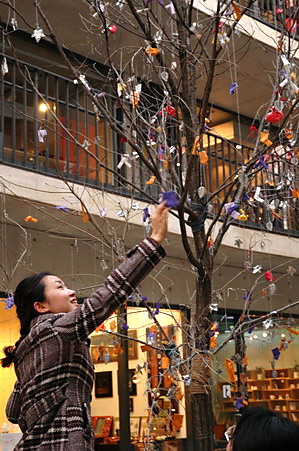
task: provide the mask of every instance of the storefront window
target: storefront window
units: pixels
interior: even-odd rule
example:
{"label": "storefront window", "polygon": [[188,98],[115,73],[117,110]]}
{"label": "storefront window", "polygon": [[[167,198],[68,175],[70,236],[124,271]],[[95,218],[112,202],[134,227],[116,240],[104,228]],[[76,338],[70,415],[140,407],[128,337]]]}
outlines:
{"label": "storefront window", "polygon": [[[275,318],[244,334],[246,346],[248,402],[249,407],[264,406],[276,411],[294,421],[299,422],[299,334],[299,321],[288,318]],[[235,342],[231,340],[217,353],[214,363],[214,387],[213,400],[215,416],[216,429],[220,431],[218,438],[224,438],[223,433],[226,427],[236,422],[239,414],[236,407],[238,396],[238,380],[235,363],[236,359]],[[220,327],[220,332],[217,338],[217,345],[223,343],[229,335],[237,316],[231,315],[225,327]],[[225,366],[226,359],[232,360],[235,374],[235,382],[231,382]],[[218,429],[221,424],[222,430]]]}
{"label": "storefront window", "polygon": [[126,314],[126,326],[121,315],[113,315],[95,332],[91,336],[91,353],[95,366],[95,389],[92,404],[92,417],[100,416],[104,411],[107,416],[113,417],[109,436],[103,439],[104,443],[116,443],[119,436],[119,410],[118,399],[119,389],[117,381],[118,363],[118,355],[123,352],[120,342],[120,335],[128,325],[128,352],[131,440],[141,442],[172,437],[181,438],[186,437],[184,388],[177,370],[172,371],[169,358],[160,349],[165,347],[166,338],[179,349],[182,342],[182,330],[181,326],[184,313],[179,310],[159,309],[154,316],[158,323],[154,322],[145,308],[137,307],[128,307]]}

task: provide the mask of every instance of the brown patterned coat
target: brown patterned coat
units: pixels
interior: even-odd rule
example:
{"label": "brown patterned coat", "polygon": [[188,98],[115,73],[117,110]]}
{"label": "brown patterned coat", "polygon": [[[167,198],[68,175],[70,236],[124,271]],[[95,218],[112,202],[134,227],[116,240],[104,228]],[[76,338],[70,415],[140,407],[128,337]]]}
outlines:
{"label": "brown patterned coat", "polygon": [[105,282],[94,294],[75,310],[69,313],[53,314],[49,313],[40,315],[32,321],[29,335],[21,342],[16,352],[15,370],[17,378],[14,390],[7,403],[6,412],[9,421],[19,424],[23,433],[22,440],[15,446],[15,451],[90,451],[94,449],[90,413],[90,403],[94,372],[89,350],[88,337],[91,332],[114,312],[117,307],[122,303],[138,284],[165,255],[165,250],[151,238],[147,238],[129,252],[126,260],[107,278]]}

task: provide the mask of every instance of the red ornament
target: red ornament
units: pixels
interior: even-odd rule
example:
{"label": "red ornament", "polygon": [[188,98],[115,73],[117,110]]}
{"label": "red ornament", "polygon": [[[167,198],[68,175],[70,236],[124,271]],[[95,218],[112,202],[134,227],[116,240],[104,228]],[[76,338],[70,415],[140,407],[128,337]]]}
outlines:
{"label": "red ornament", "polygon": [[[176,110],[173,106],[169,105],[167,107],[163,108],[163,112],[167,115],[174,117],[176,116]],[[161,110],[159,114],[162,115],[162,114]]]}
{"label": "red ornament", "polygon": [[123,137],[120,137],[120,142],[122,143],[126,143],[127,141],[127,139]]}
{"label": "red ornament", "polygon": [[265,279],[270,282],[273,282],[274,281],[274,277],[271,271],[266,271],[264,274]]}
{"label": "red ornament", "polygon": [[253,125],[252,124],[249,128],[249,132],[250,132],[248,136],[251,137],[255,135],[258,131],[257,127]]}
{"label": "red ornament", "polygon": [[112,25],[108,27],[108,28],[111,33],[115,33],[117,30],[117,26],[116,25]]}
{"label": "red ornament", "polygon": [[286,30],[292,33],[296,33],[296,23],[294,19],[290,18],[286,18],[285,22],[285,26]]}
{"label": "red ornament", "polygon": [[284,115],[281,111],[278,110],[274,107],[272,107],[270,112],[267,113],[265,117],[266,120],[271,123],[276,123],[283,119]]}
{"label": "red ornament", "polygon": [[265,154],[263,157],[264,162],[267,162],[270,158],[270,154]]}

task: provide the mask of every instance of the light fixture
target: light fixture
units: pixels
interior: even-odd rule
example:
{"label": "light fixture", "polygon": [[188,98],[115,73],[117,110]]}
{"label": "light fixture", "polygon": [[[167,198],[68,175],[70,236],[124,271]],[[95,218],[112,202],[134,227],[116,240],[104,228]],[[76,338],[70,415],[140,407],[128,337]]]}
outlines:
{"label": "light fixture", "polygon": [[47,105],[44,103],[40,103],[39,106],[39,111],[43,113],[45,113],[48,109]]}
{"label": "light fixture", "polygon": [[267,337],[267,333],[265,332],[263,332],[263,337],[266,338]]}
{"label": "light fixture", "polygon": [[253,339],[257,339],[259,337],[256,335],[257,334],[253,335]]}
{"label": "light fixture", "polygon": [[281,335],[281,338],[285,338],[285,334],[283,332]]}
{"label": "light fixture", "polygon": [[235,146],[237,150],[241,150],[242,149],[242,145],[238,144]]}

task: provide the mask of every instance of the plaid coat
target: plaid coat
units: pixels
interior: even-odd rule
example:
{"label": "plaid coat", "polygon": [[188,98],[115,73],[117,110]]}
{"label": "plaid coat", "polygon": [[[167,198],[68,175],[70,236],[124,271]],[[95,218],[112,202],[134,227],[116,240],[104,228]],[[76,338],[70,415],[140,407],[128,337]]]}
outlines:
{"label": "plaid coat", "polygon": [[128,253],[128,258],[108,277],[103,285],[88,299],[76,309],[69,313],[40,315],[32,321],[29,335],[21,342],[16,351],[15,369],[17,381],[7,404],[6,413],[10,422],[18,423],[23,433],[21,440],[15,447],[14,451],[90,451],[94,449],[90,412],[91,391],[93,384],[94,370],[89,351],[88,335],[100,324],[111,315],[133,290],[137,285],[165,255],[165,250],[151,238],[147,238]]}

